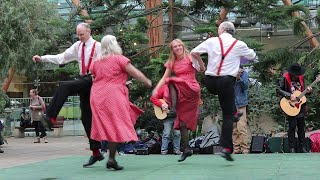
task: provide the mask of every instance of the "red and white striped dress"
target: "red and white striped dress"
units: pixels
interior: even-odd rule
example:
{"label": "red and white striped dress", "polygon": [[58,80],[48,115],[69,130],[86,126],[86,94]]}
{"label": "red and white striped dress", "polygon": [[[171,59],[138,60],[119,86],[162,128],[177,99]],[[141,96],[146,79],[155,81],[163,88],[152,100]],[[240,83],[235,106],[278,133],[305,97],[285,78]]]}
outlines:
{"label": "red and white striped dress", "polygon": [[130,63],[130,60],[124,56],[120,55],[113,55],[94,62],[91,66],[90,71],[95,77],[91,90],[90,99],[92,114],[92,120],[91,137],[89,138],[99,141],[106,140],[110,142],[116,142],[137,141],[138,139],[134,126],[139,115],[143,113],[143,111],[129,101],[129,91],[125,84],[128,76],[125,68],[128,63]]}
{"label": "red and white striped dress", "polygon": [[[173,83],[177,91],[178,98],[177,99],[176,110],[177,116],[174,123],[174,129],[179,129],[179,122],[181,121],[185,123],[188,129],[194,131],[197,126],[198,115],[198,111],[200,103],[200,86],[195,77],[196,70],[192,67],[191,57],[190,55],[181,60],[175,60],[172,69],[176,75],[165,79],[166,84],[159,88],[157,97],[151,97],[150,99],[152,103],[156,105],[161,107],[162,102],[156,102],[163,98],[170,106],[171,102],[171,99],[168,86],[169,83]],[[166,68],[170,68],[168,62],[165,65]]]}

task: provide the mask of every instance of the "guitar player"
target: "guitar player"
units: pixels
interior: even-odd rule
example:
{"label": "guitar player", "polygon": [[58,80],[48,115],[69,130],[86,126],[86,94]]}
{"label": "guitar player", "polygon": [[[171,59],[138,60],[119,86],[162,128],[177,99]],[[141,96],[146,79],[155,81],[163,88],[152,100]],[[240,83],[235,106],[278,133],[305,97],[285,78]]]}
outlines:
{"label": "guitar player", "polygon": [[[304,77],[305,69],[297,63],[294,63],[288,67],[287,72],[284,73],[282,81],[280,81],[280,90],[277,91],[279,95],[283,96],[292,101],[299,101],[295,95],[293,94],[296,90],[301,92],[305,90]],[[287,117],[289,124],[288,135],[289,147],[290,153],[295,153],[296,151],[294,147],[295,147],[295,134],[296,128],[297,126],[298,142],[297,151],[302,153],[306,153],[307,152],[305,148],[305,125],[304,118],[306,114],[306,105],[305,103],[301,105],[301,109],[298,115],[294,116],[289,116]],[[306,89],[307,95],[311,95],[312,88],[308,86]]]}

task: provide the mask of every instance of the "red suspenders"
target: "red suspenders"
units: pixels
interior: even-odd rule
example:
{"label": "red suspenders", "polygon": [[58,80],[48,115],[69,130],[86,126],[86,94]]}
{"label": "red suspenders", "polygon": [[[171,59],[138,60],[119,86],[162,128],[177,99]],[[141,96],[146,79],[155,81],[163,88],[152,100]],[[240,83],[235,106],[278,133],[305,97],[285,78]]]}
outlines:
{"label": "red suspenders", "polygon": [[228,54],[233,48],[235,44],[236,44],[238,40],[235,40],[226,52],[225,54],[224,51],[222,40],[219,36],[218,38],[220,43],[221,53],[222,56],[221,59],[218,69],[217,74],[219,76],[221,71],[223,62],[225,58]]}
{"label": "red suspenders", "polygon": [[[82,47],[81,64],[82,68],[82,75],[86,75],[84,74],[88,73],[93,57],[95,50],[96,41],[95,41],[92,48],[89,60],[87,67],[87,69],[85,66],[84,47]],[[80,48],[80,44],[81,44],[80,42],[79,46]]]}

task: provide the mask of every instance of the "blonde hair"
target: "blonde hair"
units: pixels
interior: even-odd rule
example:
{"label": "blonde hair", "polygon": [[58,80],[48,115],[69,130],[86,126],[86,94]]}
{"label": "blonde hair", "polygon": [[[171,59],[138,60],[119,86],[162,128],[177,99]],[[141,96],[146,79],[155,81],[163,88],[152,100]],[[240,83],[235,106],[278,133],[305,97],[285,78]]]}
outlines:
{"label": "blonde hair", "polygon": [[122,55],[122,50],[116,39],[116,37],[112,35],[107,35],[103,37],[101,41],[101,51],[100,58],[110,55]]}
{"label": "blonde hair", "polygon": [[174,42],[176,42],[182,45],[183,47],[183,57],[185,58],[189,53],[189,52],[186,46],[182,41],[183,40],[178,39],[174,39],[169,45],[170,50],[170,54],[168,60],[170,69],[171,67],[172,69],[174,62],[177,58],[176,54],[173,52],[173,48],[172,46]]}

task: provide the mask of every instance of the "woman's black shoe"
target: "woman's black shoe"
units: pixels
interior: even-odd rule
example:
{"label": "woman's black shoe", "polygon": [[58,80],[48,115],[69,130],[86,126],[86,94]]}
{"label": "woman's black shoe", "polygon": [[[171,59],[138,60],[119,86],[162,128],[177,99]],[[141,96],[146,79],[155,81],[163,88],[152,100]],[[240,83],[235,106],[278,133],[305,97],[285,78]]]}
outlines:
{"label": "woman's black shoe", "polygon": [[123,166],[119,166],[117,162],[114,162],[108,161],[106,165],[107,170],[108,169],[113,168],[115,170],[122,170],[123,168]]}
{"label": "woman's black shoe", "polygon": [[186,152],[183,152],[179,160],[177,161],[180,162],[184,161],[187,157],[192,156],[193,153],[192,150],[190,150]]}
{"label": "woman's black shoe", "polygon": [[101,153],[99,156],[91,156],[88,162],[84,164],[83,163],[83,167],[88,167],[92,165],[98,161],[100,161],[104,159],[104,157]]}

